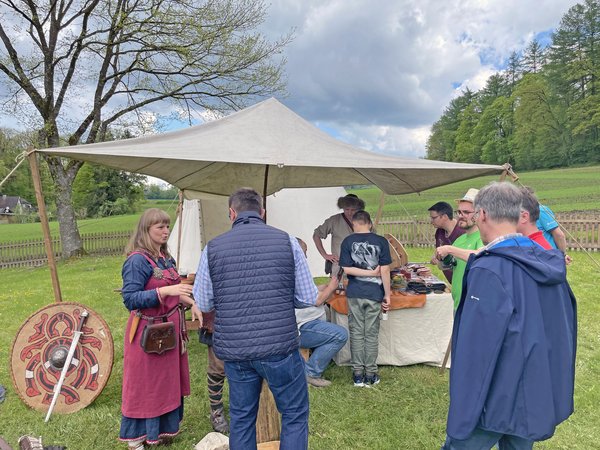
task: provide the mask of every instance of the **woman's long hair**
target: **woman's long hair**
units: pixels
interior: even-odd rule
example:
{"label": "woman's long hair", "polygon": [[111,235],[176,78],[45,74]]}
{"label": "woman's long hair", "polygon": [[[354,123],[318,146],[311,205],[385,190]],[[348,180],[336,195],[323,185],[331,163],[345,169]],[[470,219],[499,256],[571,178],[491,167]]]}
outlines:
{"label": "woman's long hair", "polygon": [[[154,244],[149,235],[149,231],[150,227],[156,224],[163,224],[170,225],[170,218],[168,214],[162,210],[157,208],[150,208],[145,211],[140,218],[136,230],[131,237],[126,249],[126,254],[128,255],[134,251],[141,250],[149,253],[157,258],[160,256],[156,252]],[[172,258],[168,251],[167,243],[161,245],[159,251],[167,258]]]}

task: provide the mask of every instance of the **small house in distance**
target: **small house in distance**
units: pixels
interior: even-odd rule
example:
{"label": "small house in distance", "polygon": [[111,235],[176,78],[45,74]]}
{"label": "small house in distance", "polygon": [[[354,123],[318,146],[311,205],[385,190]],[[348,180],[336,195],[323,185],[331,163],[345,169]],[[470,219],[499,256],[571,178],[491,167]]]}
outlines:
{"label": "small house in distance", "polygon": [[19,196],[0,195],[0,223],[11,223],[20,222],[19,217],[22,216],[27,216],[35,212],[36,208],[31,203]]}

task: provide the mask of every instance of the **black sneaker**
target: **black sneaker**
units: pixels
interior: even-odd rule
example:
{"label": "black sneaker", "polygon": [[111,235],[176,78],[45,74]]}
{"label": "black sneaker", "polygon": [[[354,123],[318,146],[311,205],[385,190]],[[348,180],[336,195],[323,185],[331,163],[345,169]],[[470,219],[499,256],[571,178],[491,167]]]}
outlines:
{"label": "black sneaker", "polygon": [[380,378],[377,373],[372,375],[367,375],[365,379],[365,385],[370,386],[376,385],[380,383]]}
{"label": "black sneaker", "polygon": [[366,386],[364,376],[363,374],[353,374],[353,378],[354,386],[357,387],[362,387]]}

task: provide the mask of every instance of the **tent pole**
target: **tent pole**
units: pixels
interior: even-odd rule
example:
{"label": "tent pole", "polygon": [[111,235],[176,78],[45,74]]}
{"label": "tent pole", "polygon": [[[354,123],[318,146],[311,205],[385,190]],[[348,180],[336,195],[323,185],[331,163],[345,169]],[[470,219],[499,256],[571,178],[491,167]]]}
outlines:
{"label": "tent pole", "polygon": [[385,194],[382,190],[381,192],[378,210],[376,216],[374,224],[376,228],[381,219],[382,214],[385,201]]}
{"label": "tent pole", "polygon": [[62,300],[61,291],[58,276],[56,264],[53,251],[48,219],[42,190],[42,186],[38,163],[37,160],[37,155],[34,148],[34,150],[30,151],[27,156],[29,161],[39,213],[42,228],[44,236],[44,243],[51,275],[52,282],[55,300],[55,302],[61,302]]}
{"label": "tent pole", "polygon": [[181,248],[182,236],[182,222],[183,200],[183,191],[179,189],[179,202],[177,210],[178,228],[177,252],[177,268],[180,269],[179,264],[181,260],[180,253]]}
{"label": "tent pole", "polygon": [[264,218],[265,224],[267,221],[267,194],[268,180],[269,166],[267,163],[265,166],[264,182],[263,187],[263,208],[265,212],[264,213]]}

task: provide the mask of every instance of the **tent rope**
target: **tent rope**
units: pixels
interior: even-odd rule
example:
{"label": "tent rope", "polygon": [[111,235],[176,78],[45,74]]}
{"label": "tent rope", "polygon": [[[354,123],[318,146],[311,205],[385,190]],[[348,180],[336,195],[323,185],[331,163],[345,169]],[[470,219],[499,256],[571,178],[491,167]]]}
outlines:
{"label": "tent rope", "polygon": [[16,165],[0,183],[0,189],[2,186],[11,176],[25,160],[26,156],[27,157],[28,153],[29,152],[25,151],[16,156],[15,160],[17,163]]}

